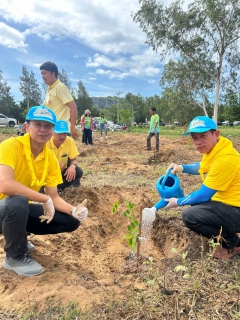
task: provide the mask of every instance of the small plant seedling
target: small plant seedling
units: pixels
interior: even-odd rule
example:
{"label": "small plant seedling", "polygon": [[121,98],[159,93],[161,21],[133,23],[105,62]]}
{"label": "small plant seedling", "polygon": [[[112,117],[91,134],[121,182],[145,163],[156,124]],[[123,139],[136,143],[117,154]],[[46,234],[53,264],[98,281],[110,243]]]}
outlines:
{"label": "small plant seedling", "polygon": [[120,202],[119,201],[119,200],[115,202],[112,209],[112,213],[115,214],[117,211],[119,207]]}
{"label": "small plant seedling", "polygon": [[124,236],[121,241],[127,240],[127,242],[131,250],[131,252],[134,252],[137,246],[137,244],[139,240],[139,222],[135,217],[135,212],[134,203],[130,202],[126,205],[127,209],[121,215],[129,219],[129,224],[128,222],[127,229],[128,233],[124,235]]}

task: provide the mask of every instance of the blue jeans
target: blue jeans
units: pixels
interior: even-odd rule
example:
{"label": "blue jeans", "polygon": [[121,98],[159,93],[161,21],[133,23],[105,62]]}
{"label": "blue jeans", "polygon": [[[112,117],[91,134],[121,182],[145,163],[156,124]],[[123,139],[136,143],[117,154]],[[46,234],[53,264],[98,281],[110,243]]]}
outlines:
{"label": "blue jeans", "polygon": [[20,258],[27,252],[27,232],[29,232],[37,235],[54,234],[66,232],[71,232],[77,229],[80,225],[80,221],[67,214],[57,211],[55,213],[53,220],[48,224],[40,222],[39,216],[44,214],[42,204],[29,204],[27,198],[23,196],[11,196],[0,201],[0,233],[3,233],[5,241],[4,249],[8,256],[15,259]]}
{"label": "blue jeans", "polygon": [[223,203],[216,201],[209,201],[200,204],[194,205],[182,211],[182,215],[183,223],[191,230],[209,239],[214,238],[216,243],[216,237],[220,234],[221,226],[222,228],[222,247],[230,249],[240,245],[240,241],[238,236],[235,234],[240,232],[240,208],[227,205]]}
{"label": "blue jeans", "polygon": [[107,137],[107,129],[105,124],[104,123],[100,123],[100,135],[102,138],[102,131],[104,130]]}

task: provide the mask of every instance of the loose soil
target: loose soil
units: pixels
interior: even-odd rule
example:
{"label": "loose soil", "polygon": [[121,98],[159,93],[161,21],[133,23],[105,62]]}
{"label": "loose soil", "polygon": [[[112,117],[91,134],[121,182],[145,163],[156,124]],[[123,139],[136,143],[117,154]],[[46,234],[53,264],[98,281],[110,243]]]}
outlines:
{"label": "loose soil", "polygon": [[[31,234],[28,239],[36,246],[32,256],[46,269],[42,275],[28,278],[17,275],[0,267],[0,319],[13,319],[14,315],[26,313],[45,312],[57,306],[65,306],[75,301],[76,309],[82,312],[108,306],[108,301],[123,301],[129,290],[135,293],[149,291],[151,279],[158,282],[161,295],[168,297],[171,307],[166,307],[166,299],[162,302],[163,308],[162,317],[146,317],[139,315],[131,317],[119,314],[115,316],[103,317],[94,316],[87,319],[240,319],[227,316],[234,310],[240,311],[239,294],[239,258],[235,258],[231,261],[214,261],[208,254],[210,250],[207,242],[184,227],[181,218],[181,210],[159,210],[149,240],[140,245],[140,260],[138,268],[130,253],[129,245],[121,240],[126,233],[127,219],[121,215],[129,202],[134,203],[136,217],[139,217],[140,207],[150,207],[160,199],[155,187],[157,179],[164,174],[168,165],[172,162],[179,163],[192,163],[201,159],[201,155],[197,153],[187,137],[171,138],[161,137],[160,152],[155,154],[153,147],[151,151],[146,150],[146,135],[124,132],[110,133],[108,139],[99,140],[99,132],[94,132],[94,146],[86,146],[78,140],[77,145],[80,154],[78,160],[85,173],[79,188],[67,188],[61,196],[72,205],[76,205],[86,198],[88,201],[89,217],[74,233],[42,236]],[[202,255],[206,257],[209,270],[205,285],[200,288],[196,300],[192,306],[194,280],[193,265],[201,266]],[[181,184],[186,194],[198,188],[201,183],[200,177],[179,174]],[[211,288],[220,288],[223,282],[227,289],[229,281],[226,277],[230,275],[228,270],[238,276],[238,286],[235,291],[220,296]],[[193,274],[190,281],[183,278],[184,273],[174,271],[175,266],[183,264],[181,253],[188,251],[187,260]],[[0,261],[4,259],[4,238],[0,234]],[[146,261],[150,262],[156,276],[159,271],[159,277],[154,278]],[[113,206],[119,200],[119,206],[116,214],[112,213]],[[238,142],[233,140],[236,149],[240,150]],[[9,137],[8,135],[0,135],[1,141]],[[177,302],[176,295],[185,296]],[[172,247],[180,254],[173,254]],[[190,318],[189,309],[195,316]],[[168,296],[167,288],[173,290]],[[178,302],[182,307],[175,307]],[[154,147],[154,137],[152,143]]]}

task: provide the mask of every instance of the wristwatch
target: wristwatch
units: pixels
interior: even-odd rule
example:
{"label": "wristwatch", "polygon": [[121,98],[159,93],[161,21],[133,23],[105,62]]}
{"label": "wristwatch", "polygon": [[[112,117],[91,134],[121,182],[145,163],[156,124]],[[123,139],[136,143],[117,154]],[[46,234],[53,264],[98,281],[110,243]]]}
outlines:
{"label": "wristwatch", "polygon": [[77,164],[73,163],[71,163],[71,165],[75,165],[77,168]]}

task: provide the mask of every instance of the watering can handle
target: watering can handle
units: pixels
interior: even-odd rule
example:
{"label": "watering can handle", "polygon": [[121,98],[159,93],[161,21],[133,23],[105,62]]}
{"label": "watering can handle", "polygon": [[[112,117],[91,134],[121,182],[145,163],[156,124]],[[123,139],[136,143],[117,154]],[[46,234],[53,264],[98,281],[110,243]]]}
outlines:
{"label": "watering can handle", "polygon": [[163,190],[165,186],[165,183],[172,169],[169,169],[166,174],[163,180],[161,185],[162,185]]}

